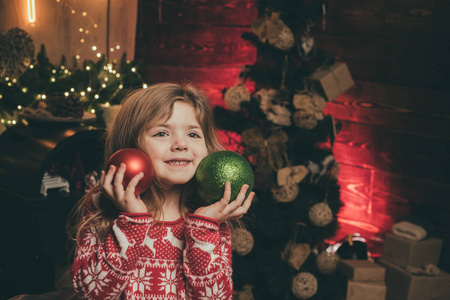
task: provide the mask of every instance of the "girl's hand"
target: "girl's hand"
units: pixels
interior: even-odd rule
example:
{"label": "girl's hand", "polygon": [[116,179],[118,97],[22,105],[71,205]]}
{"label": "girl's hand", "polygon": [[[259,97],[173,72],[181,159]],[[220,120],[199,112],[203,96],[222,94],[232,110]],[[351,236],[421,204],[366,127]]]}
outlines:
{"label": "girl's hand", "polygon": [[199,208],[193,213],[199,215],[211,218],[216,220],[220,223],[233,219],[240,219],[248,210],[255,194],[252,191],[246,199],[245,198],[246,193],[249,187],[248,185],[243,185],[238,195],[234,201],[230,203],[231,189],[231,185],[229,181],[225,185],[225,189],[224,194],[222,199],[215,203],[211,205]]}
{"label": "girl's hand", "polygon": [[147,209],[143,201],[141,200],[139,195],[135,196],[134,192],[137,185],[144,175],[142,172],[135,176],[129,183],[125,191],[122,184],[124,176],[126,168],[125,164],[121,163],[117,172],[115,166],[112,164],[106,174],[104,170],[101,171],[100,186],[101,192],[108,198],[109,198],[120,212],[139,213],[147,213]]}

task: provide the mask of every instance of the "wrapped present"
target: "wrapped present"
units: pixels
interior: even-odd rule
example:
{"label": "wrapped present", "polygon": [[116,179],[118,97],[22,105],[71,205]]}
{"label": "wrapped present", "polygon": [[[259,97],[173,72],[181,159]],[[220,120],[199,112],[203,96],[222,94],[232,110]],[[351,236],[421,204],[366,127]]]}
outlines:
{"label": "wrapped present", "polygon": [[438,265],[442,246],[442,239],[431,237],[418,241],[411,240],[394,234],[388,233],[386,235],[382,255],[383,259],[403,267],[410,266],[417,267],[421,267],[424,265],[431,264]]}
{"label": "wrapped present", "polygon": [[386,268],[386,285],[387,289],[386,294],[386,299],[389,300],[448,300],[450,297],[450,275],[441,271],[437,276],[432,276],[414,275],[405,270],[406,269],[382,259],[377,262]]}
{"label": "wrapped present", "polygon": [[385,276],[385,268],[379,265],[374,263],[367,260],[354,260],[344,259],[339,262],[338,267],[338,271],[342,274],[348,279],[357,282],[384,282]]}
{"label": "wrapped present", "polygon": [[336,62],[334,65],[320,68],[315,71],[311,76],[312,79],[318,82],[320,86],[319,90],[325,95],[327,101],[331,101],[338,96],[346,91],[353,86],[354,86],[354,82],[348,68],[346,63],[340,62]]}
{"label": "wrapped present", "polygon": [[[346,300],[385,300],[386,294],[386,286],[384,282],[360,282],[349,280],[347,285],[347,289]],[[398,300],[401,298],[397,299]]]}

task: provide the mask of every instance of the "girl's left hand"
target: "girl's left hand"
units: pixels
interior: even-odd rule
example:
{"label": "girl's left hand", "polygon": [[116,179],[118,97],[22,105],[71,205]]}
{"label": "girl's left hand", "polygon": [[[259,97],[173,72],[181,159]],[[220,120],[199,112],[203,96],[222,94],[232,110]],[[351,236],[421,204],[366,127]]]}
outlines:
{"label": "girl's left hand", "polygon": [[251,205],[255,193],[252,191],[246,199],[245,198],[246,193],[249,187],[248,185],[243,185],[238,195],[235,200],[230,203],[231,191],[231,185],[229,181],[225,185],[225,189],[223,197],[217,202],[208,206],[198,208],[194,213],[194,214],[203,216],[217,220],[220,223],[233,219],[239,219],[247,212]]}

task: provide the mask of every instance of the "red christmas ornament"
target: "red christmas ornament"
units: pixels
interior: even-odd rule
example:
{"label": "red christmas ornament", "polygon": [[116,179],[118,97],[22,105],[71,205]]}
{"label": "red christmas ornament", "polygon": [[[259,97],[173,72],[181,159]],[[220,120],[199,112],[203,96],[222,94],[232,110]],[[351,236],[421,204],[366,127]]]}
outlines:
{"label": "red christmas ornament", "polygon": [[124,190],[127,187],[129,182],[137,175],[141,172],[144,172],[144,177],[140,180],[135,189],[135,195],[138,195],[142,193],[148,188],[154,177],[154,170],[152,162],[150,158],[142,151],[137,149],[131,148],[124,148],[114,153],[110,158],[107,163],[107,169],[109,169],[110,165],[114,165],[117,169],[123,162],[126,166],[123,182]]}

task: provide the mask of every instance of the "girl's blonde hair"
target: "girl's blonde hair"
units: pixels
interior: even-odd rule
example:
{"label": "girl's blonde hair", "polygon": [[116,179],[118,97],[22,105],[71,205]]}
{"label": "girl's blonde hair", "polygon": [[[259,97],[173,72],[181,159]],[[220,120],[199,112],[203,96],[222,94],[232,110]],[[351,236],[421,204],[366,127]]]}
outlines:
{"label": "girl's blonde hair", "polygon": [[[124,148],[135,148],[148,153],[145,141],[145,133],[159,122],[168,120],[172,115],[174,103],[179,101],[191,104],[194,108],[197,120],[203,132],[208,153],[223,150],[216,133],[213,116],[210,103],[202,92],[189,84],[159,83],[144,89],[138,89],[129,94],[124,100],[113,124],[106,134],[103,170],[110,156],[117,151]],[[101,241],[105,240],[114,220],[118,217],[118,212],[114,205],[105,196],[101,195],[98,210],[87,219],[81,219],[82,212],[93,193],[98,192],[98,188],[94,188],[81,199],[73,210],[72,217],[75,221],[73,226],[68,225],[71,237],[78,245],[80,233],[86,227],[96,226]],[[163,186],[156,175],[150,186],[141,196],[149,211],[154,212],[154,216],[159,219],[162,214],[162,207],[164,200],[162,192]],[[185,199],[192,193],[191,183],[187,183],[180,202],[180,209],[183,215],[187,212],[193,212],[193,209]]]}

